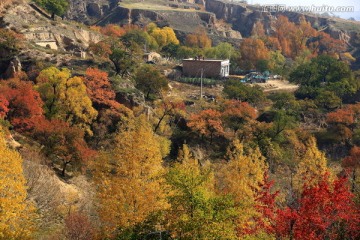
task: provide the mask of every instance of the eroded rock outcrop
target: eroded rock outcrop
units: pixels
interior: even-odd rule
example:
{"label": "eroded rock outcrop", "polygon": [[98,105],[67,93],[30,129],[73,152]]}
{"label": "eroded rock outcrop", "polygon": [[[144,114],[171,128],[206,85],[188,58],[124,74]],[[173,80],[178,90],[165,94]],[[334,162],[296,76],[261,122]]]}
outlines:
{"label": "eroded rock outcrop", "polygon": [[22,71],[22,66],[19,58],[17,57],[16,57],[11,60],[9,65],[6,71],[5,72],[4,77],[7,78],[12,78],[16,76],[16,74]]}

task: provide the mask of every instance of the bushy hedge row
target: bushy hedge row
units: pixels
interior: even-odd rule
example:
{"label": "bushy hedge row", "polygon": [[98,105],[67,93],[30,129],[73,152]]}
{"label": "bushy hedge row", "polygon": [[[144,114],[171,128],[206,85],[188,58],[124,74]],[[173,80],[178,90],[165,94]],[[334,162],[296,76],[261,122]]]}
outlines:
{"label": "bushy hedge row", "polygon": [[[179,82],[191,84],[198,85],[202,84],[201,83],[201,78],[190,78],[186,77],[188,78],[182,78],[178,79]],[[212,79],[207,78],[203,78],[203,85],[206,86],[213,86],[220,83],[220,81]]]}

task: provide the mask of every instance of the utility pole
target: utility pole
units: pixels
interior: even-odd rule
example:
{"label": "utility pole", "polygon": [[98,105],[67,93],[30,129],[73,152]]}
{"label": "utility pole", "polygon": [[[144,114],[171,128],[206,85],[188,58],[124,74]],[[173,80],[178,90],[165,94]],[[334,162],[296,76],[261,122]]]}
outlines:
{"label": "utility pole", "polygon": [[201,72],[201,79],[200,77],[201,82],[200,85],[201,83],[200,90],[200,99],[204,98],[203,97],[203,74],[204,70],[202,67]]}

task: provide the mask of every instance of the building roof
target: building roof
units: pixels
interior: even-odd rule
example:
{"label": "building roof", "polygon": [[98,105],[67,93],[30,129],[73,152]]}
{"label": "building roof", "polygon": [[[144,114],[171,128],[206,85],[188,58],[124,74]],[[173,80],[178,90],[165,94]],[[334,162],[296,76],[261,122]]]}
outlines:
{"label": "building roof", "polygon": [[225,60],[219,59],[197,59],[197,60],[193,58],[189,58],[187,59],[183,59],[183,61],[197,61],[201,62],[199,61],[204,62],[229,62],[229,59],[223,59]]}

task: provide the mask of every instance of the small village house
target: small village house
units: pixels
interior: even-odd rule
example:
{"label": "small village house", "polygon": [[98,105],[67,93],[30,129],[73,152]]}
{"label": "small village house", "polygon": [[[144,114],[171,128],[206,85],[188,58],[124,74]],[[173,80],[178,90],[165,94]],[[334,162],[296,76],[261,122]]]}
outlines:
{"label": "small village house", "polygon": [[149,53],[145,53],[143,56],[143,58],[145,62],[156,62],[160,60],[161,60],[162,56],[158,53],[154,52],[147,52]]}
{"label": "small village house", "polygon": [[229,76],[230,61],[228,59],[224,60],[209,59],[205,59],[200,57],[198,57],[194,59],[193,58],[189,59],[183,59],[183,75],[187,77],[201,77],[201,73],[203,77],[210,78],[225,78]]}

